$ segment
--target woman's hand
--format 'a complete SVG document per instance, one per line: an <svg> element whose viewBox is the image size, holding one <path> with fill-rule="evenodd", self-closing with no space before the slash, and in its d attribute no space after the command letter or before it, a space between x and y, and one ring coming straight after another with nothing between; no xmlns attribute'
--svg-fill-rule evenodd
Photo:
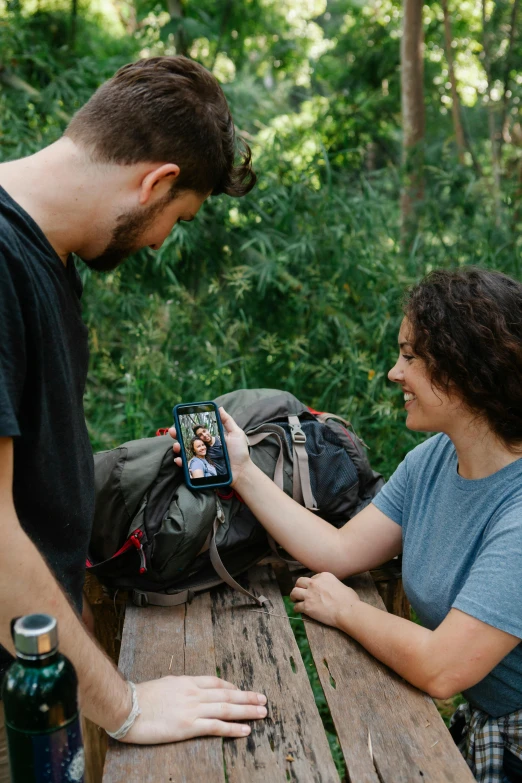
<svg viewBox="0 0 522 783"><path fill-rule="evenodd" d="M228 450L234 485L244 469L250 462L248 443L246 435L235 422L233 418L220 406L219 411L224 428L226 445ZM169 433L175 441L173 446L174 458L174 462L181 468L182 462L180 455L181 448L177 439L176 429L173 426L169 428Z"/></svg>
<svg viewBox="0 0 522 783"><path fill-rule="evenodd" d="M228 451L231 468L233 476L233 485L236 483L244 469L250 462L249 450L247 437L244 431L239 427L231 416L225 411L223 407L219 407L219 413L224 427L225 433L226 446Z"/></svg>
<svg viewBox="0 0 522 783"><path fill-rule="evenodd" d="M298 579L290 597L294 602L295 611L304 613L325 624L335 627L339 627L341 615L346 616L352 605L360 600L355 591L338 580L333 574L325 572L313 576L312 578L302 577Z"/></svg>

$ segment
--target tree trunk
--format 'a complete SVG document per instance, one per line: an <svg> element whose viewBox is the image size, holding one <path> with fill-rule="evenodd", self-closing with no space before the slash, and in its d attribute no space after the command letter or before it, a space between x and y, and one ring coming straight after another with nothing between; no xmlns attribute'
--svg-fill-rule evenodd
<svg viewBox="0 0 522 783"><path fill-rule="evenodd" d="M227 30L230 15L233 8L233 0L229 0L225 4L221 18L221 20L218 38L215 45L215 50L209 70L213 72L220 49L224 35Z"/></svg>
<svg viewBox="0 0 522 783"><path fill-rule="evenodd" d="M70 48L74 50L76 42L77 27L78 9L78 0L71 0L70 32Z"/></svg>
<svg viewBox="0 0 522 783"><path fill-rule="evenodd" d="M403 23L401 46L401 97L403 132L403 178L401 200L401 228L403 247L407 244L417 228L417 220L418 208L424 197L424 178L423 174L424 156L425 114L423 82L423 54L424 40L422 14L423 4L422 0L404 0Z"/></svg>
<svg viewBox="0 0 522 783"><path fill-rule="evenodd" d="M177 54L187 56L188 52L188 42L181 22L174 35L174 41ZM182 0L167 0L167 6L171 19L183 21L184 16L184 8Z"/></svg>
<svg viewBox="0 0 522 783"><path fill-rule="evenodd" d="M509 125L508 112L508 104L509 100L507 95L509 87L513 51L517 27L517 19L519 4L519 0L514 0L512 8L510 26L508 49L506 55L503 85L503 92L502 107L500 127L499 150L499 158L501 154L503 142L509 137L508 123Z"/></svg>
<svg viewBox="0 0 522 783"><path fill-rule="evenodd" d="M501 187L500 164L500 143L499 145L500 132L497 128L495 112L495 103L492 96L491 63L489 44L489 35L487 30L486 15L486 0L482 0L481 9L482 13L483 57L484 68L486 73L487 83L487 91L488 101L487 105L488 125L491 149L495 213L496 224L499 225L501 221Z"/></svg>
<svg viewBox="0 0 522 783"><path fill-rule="evenodd" d="M452 46L452 35L450 18L448 8L448 0L441 0L444 18L444 29L446 56L448 67L449 78L451 86L452 104L452 115L459 161L462 165L465 161L464 157L466 149L466 143L461 120L461 116L460 101L457 90L453 59Z"/></svg>

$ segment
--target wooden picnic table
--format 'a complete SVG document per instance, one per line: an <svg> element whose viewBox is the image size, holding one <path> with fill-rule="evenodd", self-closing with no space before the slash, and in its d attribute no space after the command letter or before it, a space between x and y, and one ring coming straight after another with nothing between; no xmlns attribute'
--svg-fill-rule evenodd
<svg viewBox="0 0 522 783"><path fill-rule="evenodd" d="M168 675L205 675L214 672L246 689L264 692L268 698L268 717L252 723L252 734L244 739L203 738L180 743L148 747L127 745L110 740L103 773L103 783L284 783L338 783L339 779L326 734L292 628L280 593L288 594L291 574L265 565L251 569L241 582L257 595L265 595L270 601L271 617L226 585L196 597L190 604L171 608L154 607L138 608L130 604L126 608L118 665L126 677L136 682ZM345 761L349 783L471 783L474 779L458 751L431 698L410 685L370 655L359 644L337 630L305 618L304 627ZM384 609L384 604L369 573L346 580L364 601ZM397 603L397 594L380 587L389 607ZM100 777L92 770L89 783L99 783ZM386 582L380 570L373 575Z"/></svg>

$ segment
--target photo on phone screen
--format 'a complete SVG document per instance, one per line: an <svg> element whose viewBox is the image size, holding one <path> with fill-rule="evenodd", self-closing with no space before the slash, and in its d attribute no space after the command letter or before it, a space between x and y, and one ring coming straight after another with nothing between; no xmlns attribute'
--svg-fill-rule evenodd
<svg viewBox="0 0 522 783"><path fill-rule="evenodd" d="M178 437L183 453L183 463L187 484L194 488L207 488L231 484L232 478L221 421L216 405L211 402L181 404L174 407L174 416Z"/></svg>

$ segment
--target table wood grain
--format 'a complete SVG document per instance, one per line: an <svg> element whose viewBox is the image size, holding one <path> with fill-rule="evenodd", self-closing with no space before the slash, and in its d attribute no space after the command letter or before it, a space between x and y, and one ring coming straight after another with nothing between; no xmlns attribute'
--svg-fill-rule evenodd
<svg viewBox="0 0 522 783"><path fill-rule="evenodd" d="M224 586L197 597L189 605L172 608L127 606L119 662L123 675L136 682L171 675L206 675L216 673L244 689L264 692L268 699L268 718L252 723L252 735L244 739L206 738L152 747L134 746L110 741L102 783L339 783L328 742L274 572L268 565L252 569L239 580L250 590L269 599L266 615L239 593ZM353 640L336 630L307 619L304 625L347 766L349 783L473 783L473 778L430 698L408 684L371 656ZM369 574L348 581L364 600L386 611Z"/></svg>
<svg viewBox="0 0 522 783"><path fill-rule="evenodd" d="M224 741L224 755L229 783L281 783L289 781L328 783L339 780L301 655L287 617L280 591L271 569L259 568L250 570L248 578L240 580L244 586L258 596L265 595L269 600L268 611L279 616L271 616L261 613L241 594L225 587L212 592L213 621L217 661L223 677L246 689L265 693L268 700L268 715L266 720L253 723L251 736L244 741Z"/></svg>
<svg viewBox="0 0 522 783"><path fill-rule="evenodd" d="M346 763L350 780L359 783L472 783L474 778L452 739L431 698L406 682L386 666L375 659L356 642L341 632L307 619L305 627L314 660L336 729ZM362 600L385 611L384 605L369 574L365 574L346 581Z"/></svg>

